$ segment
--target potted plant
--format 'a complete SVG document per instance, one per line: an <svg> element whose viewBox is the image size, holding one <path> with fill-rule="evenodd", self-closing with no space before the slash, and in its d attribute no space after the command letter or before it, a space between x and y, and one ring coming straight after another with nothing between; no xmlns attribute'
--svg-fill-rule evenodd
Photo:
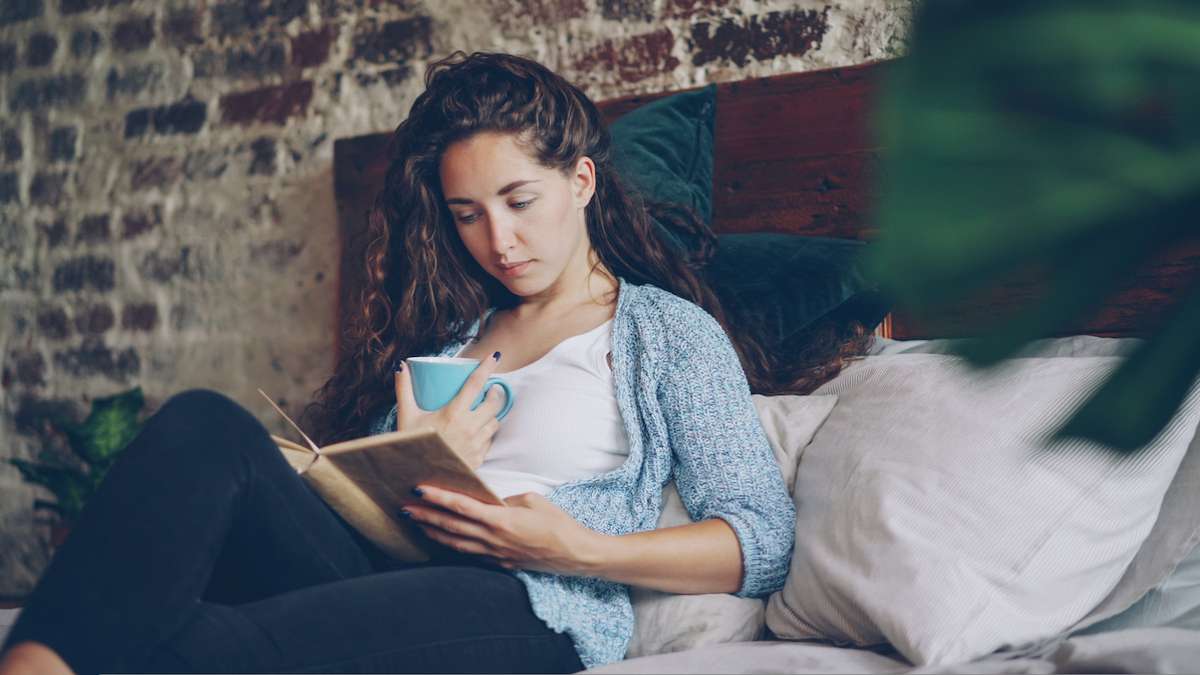
<svg viewBox="0 0 1200 675"><path fill-rule="evenodd" d="M140 431L142 423L139 417L145 401L140 386L112 396L94 399L86 420L78 423L62 413L51 413L34 422L40 424L46 444L38 455L38 463L16 458L7 460L19 470L26 481L44 486L54 494L55 502L35 498L34 510L44 509L52 511L57 515L51 530L51 546L57 548L66 539L71 527L119 454ZM65 444L69 454L61 448ZM72 461L64 461L64 457L70 457Z"/></svg>

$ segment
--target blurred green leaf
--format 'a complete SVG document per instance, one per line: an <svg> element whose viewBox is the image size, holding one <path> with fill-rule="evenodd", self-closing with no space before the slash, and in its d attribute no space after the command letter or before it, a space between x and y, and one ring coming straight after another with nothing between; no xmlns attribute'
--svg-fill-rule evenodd
<svg viewBox="0 0 1200 675"><path fill-rule="evenodd" d="M87 500L95 491L120 453L141 430L139 415L145 401L140 386L115 395L94 399L88 418L78 423L62 414L54 414L45 418L50 424L49 434L42 437L46 445L38 452L38 463L10 458L10 463L17 467L26 481L44 486L54 494L57 500L53 508L64 521L71 521L80 514ZM64 465L61 453L51 449L60 447L61 438L66 438L68 448L82 465L82 469ZM35 506L48 507L48 502L36 499Z"/></svg>
<svg viewBox="0 0 1200 675"><path fill-rule="evenodd" d="M139 386L130 390L108 397L94 399L89 416L81 423L77 424L64 420L54 422L69 438L71 448L90 464L109 463L137 434L140 429L138 414L144 404L144 396Z"/></svg>
<svg viewBox="0 0 1200 675"><path fill-rule="evenodd" d="M1200 342L1195 338L1200 332L1200 293L1194 293L1182 307L1179 313L1153 341L1144 343L1128 357L1105 383L1080 409L1060 432L1059 436L1071 436L1095 439L1122 450L1136 449L1151 441L1157 433L1165 427L1180 407L1200 370Z"/></svg>
<svg viewBox="0 0 1200 675"><path fill-rule="evenodd" d="M868 253L867 268L897 305L927 319L998 291L1002 284L1032 273L1043 291L1010 315L974 318L974 339L957 341L957 349L976 363L991 363L1014 354L1033 339L1049 336L1088 317L1145 263L1195 233L1200 204L1200 3L1166 0L1151 1L1077 0L972 3L949 0L925 0L918 8L908 56L893 64L883 84L874 124L885 151L877 210L878 240ZM1177 378L1194 377L1188 350L1159 342L1192 329L1185 311L1157 337L1151 335L1139 359L1118 371L1067 430L1123 447L1154 434L1177 408L1186 387Z"/></svg>
<svg viewBox="0 0 1200 675"><path fill-rule="evenodd" d="M44 486L55 495L59 513L66 519L73 519L81 512L85 501L92 489L92 481L89 476L75 468L31 463L20 459L9 459L10 463L16 466L26 481Z"/></svg>

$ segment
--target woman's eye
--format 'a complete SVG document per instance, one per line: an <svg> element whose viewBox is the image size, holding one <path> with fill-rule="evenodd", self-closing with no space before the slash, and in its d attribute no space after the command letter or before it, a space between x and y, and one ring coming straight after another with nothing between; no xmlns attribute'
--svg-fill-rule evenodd
<svg viewBox="0 0 1200 675"><path fill-rule="evenodd" d="M473 214L464 214L466 215L457 216L458 221L462 223L467 224L474 222L478 217ZM519 210L524 210L535 200L526 200L524 201L512 203L511 206Z"/></svg>

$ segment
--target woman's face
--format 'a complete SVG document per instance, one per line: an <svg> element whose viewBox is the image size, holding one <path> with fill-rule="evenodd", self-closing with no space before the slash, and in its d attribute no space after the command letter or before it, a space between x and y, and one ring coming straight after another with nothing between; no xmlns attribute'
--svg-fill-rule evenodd
<svg viewBox="0 0 1200 675"><path fill-rule="evenodd" d="M516 295L550 297L587 277L589 245L586 229L585 208L594 192L594 165L588 157L581 158L570 176L538 165L516 143L512 134L480 133L449 146L441 157L440 176L443 195L462 241L479 265ZM514 262L524 264L509 268Z"/></svg>

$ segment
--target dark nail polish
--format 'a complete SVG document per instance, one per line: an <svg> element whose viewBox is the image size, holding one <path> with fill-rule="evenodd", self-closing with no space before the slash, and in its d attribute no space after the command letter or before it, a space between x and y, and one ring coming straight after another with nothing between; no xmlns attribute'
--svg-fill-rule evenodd
<svg viewBox="0 0 1200 675"><path fill-rule="evenodd" d="M424 491L420 488L419 487L415 487L411 490L413 494L418 497L422 497L424 495Z"/></svg>
<svg viewBox="0 0 1200 675"><path fill-rule="evenodd" d="M500 359L501 353L500 351L497 351L492 354L494 360L497 361Z"/></svg>
<svg viewBox="0 0 1200 675"><path fill-rule="evenodd" d="M401 509L400 514L405 518L411 518L413 514L409 511L405 509Z"/></svg>

